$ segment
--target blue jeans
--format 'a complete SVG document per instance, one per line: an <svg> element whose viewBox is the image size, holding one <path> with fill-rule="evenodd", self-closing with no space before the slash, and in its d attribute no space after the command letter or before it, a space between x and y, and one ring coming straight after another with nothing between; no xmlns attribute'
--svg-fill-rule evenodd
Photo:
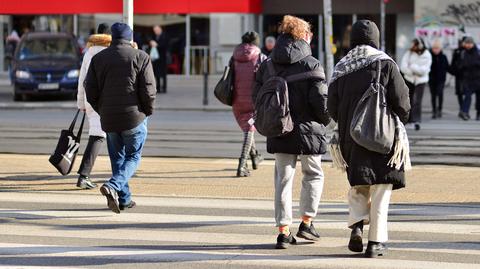
<svg viewBox="0 0 480 269"><path fill-rule="evenodd" d="M469 114L470 106L471 108L472 99L472 95L475 94L476 99L476 103L475 107L478 114L480 111L480 87L474 83L464 83L463 86L463 103L461 107L461 111L467 114Z"/></svg>
<svg viewBox="0 0 480 269"><path fill-rule="evenodd" d="M112 178L105 184L117 191L119 198L119 203L122 205L126 205L130 203L131 199L131 194L129 188L129 180L134 174L140 162L142 150L147 136L147 118L139 125L132 129L120 132L111 132L107 133L107 145L111 163L112 173Z"/></svg>

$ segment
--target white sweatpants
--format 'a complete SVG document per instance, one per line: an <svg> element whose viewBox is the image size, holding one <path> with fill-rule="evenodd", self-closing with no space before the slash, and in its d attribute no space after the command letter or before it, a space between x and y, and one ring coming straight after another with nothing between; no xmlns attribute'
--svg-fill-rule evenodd
<svg viewBox="0 0 480 269"><path fill-rule="evenodd" d="M293 183L298 155L277 153L275 155L275 218L277 226L286 226L292 224L292 201ZM321 155L299 155L301 161L303 177L300 201L300 212L301 216L315 217L316 215L323 190L324 176L321 166Z"/></svg>
<svg viewBox="0 0 480 269"><path fill-rule="evenodd" d="M348 226L350 227L354 224L363 220L364 224L370 224L368 237L369 241L382 242L388 241L388 232L387 228L389 204L393 185L391 184L380 184L376 185L367 185L355 186L351 188L348 195L349 205L349 217Z"/></svg>

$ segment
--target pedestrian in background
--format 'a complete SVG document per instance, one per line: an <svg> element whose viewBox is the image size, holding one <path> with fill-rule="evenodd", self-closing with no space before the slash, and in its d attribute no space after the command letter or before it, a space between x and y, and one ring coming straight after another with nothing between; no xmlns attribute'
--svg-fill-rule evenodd
<svg viewBox="0 0 480 269"><path fill-rule="evenodd" d="M91 181L90 176L92 170L96 159L106 138L106 133L102 130L99 115L86 100L84 83L91 60L96 54L110 46L111 40L111 35L109 24L103 23L97 27L97 34L91 35L89 38L86 46L87 50L83 57L82 65L80 69L77 96L77 107L81 110L86 112L89 124L89 138L88 143L85 149L80 167L78 171L79 177L77 183L77 187L84 189L90 189L94 188L98 185Z"/></svg>
<svg viewBox="0 0 480 269"><path fill-rule="evenodd" d="M316 216L323 189L324 176L321 164L321 155L326 152L326 126L331 122L327 109L327 86L324 79L312 78L288 83L289 108L293 124L293 130L287 134L277 137L267 137L267 151L275 155L275 218L279 233L277 240L276 248L285 249L291 244L296 244L296 240L290 231L289 227L292 223L292 191L297 159L301 161L303 177L299 211L302 219L296 236L309 240L319 240L320 236L313 225L313 220ZM257 95L263 84L271 77L268 64L272 63L276 74L283 77L311 72L323 73L323 69L319 61L312 56L310 45L313 36L310 23L296 17L287 15L283 19L279 27L280 36L269 58L260 67L257 73L253 97L255 103Z"/></svg>
<svg viewBox="0 0 480 269"><path fill-rule="evenodd" d="M145 52L132 47L133 32L127 24L121 23L116 23L111 27L112 41L110 46L100 52L92 58L85 83L86 99L100 116L102 129L107 133L107 143L112 169L112 178L100 188L101 193L107 198L107 205L114 212L119 214L122 209L133 208L136 204L131 198L129 186L129 181L135 172L139 164L143 147L147 136L147 119L153 112L153 107L156 94L155 79L150 58Z"/></svg>
<svg viewBox="0 0 480 269"><path fill-rule="evenodd" d="M464 97L462 106L461 111L460 117L465 120L470 120L470 108L472 100L472 95L475 94L476 98L476 108L477 112L476 119L480 121L480 54L474 41L472 37L466 37L463 42L464 48L460 54L459 59L456 63L456 70L462 74L462 85Z"/></svg>
<svg viewBox="0 0 480 269"><path fill-rule="evenodd" d="M462 83L463 79L462 74L458 69L459 65L458 64L460 60L460 57L464 48L464 43L463 43L466 37L461 37L463 38L459 40L458 44L458 48L453 51L451 65L450 63L449 69L449 73L453 75L455 78L455 94L457 95L457 99L459 106L459 112L458 116L463 119L462 107L464 98L463 88Z"/></svg>
<svg viewBox="0 0 480 269"><path fill-rule="evenodd" d="M259 35L255 32L247 32L242 37L242 43L236 47L233 54L234 74L234 90L232 107L234 115L239 126L242 130L244 134L242 149L237 171L237 177L246 177L251 175L247 163L249 155L252 162L252 168L256 170L259 164L263 159L261 155L257 151L254 138L255 128L250 120L254 117L254 108L252 100L252 91L255 74L259 66L267 57L261 53L259 46Z"/></svg>
<svg viewBox="0 0 480 269"><path fill-rule="evenodd" d="M153 35L149 43L150 44L149 49L155 48L158 52L158 57L154 60L152 60L156 81L157 88L157 92L162 93L167 93L167 68L168 60L167 62L168 50L169 42L165 32L164 32L162 27L156 24L153 28Z"/></svg>
<svg viewBox="0 0 480 269"><path fill-rule="evenodd" d="M275 37L271 36L267 36L265 39L265 43L263 48L262 49L262 53L268 57L272 51L275 46L276 42L276 41Z"/></svg>
<svg viewBox="0 0 480 269"><path fill-rule="evenodd" d="M364 224L370 224L367 249L364 254L368 257L373 257L385 255L386 248L384 243L388 240L388 233L387 228L389 203L392 191L405 187L405 177L403 169L398 170L389 166L388 162L393 155L394 149L386 155L368 150L355 142L350 135L350 128L355 109L373 81L380 75L380 83L386 88L386 104L404 123L408 121L410 108L409 91L403 79L395 62L387 55L379 49L379 31L374 22L367 20L359 20L353 25L351 35L351 49L348 53L336 66L328 89L328 111L338 125L339 142L342 156L346 162L347 177L351 187L348 194L349 212L348 226L352 229L351 237L348 247L352 252L363 252L362 238ZM378 74L379 63L381 72Z"/></svg>
<svg viewBox="0 0 480 269"><path fill-rule="evenodd" d="M422 101L425 87L429 80L429 74L432 62L432 56L425 46L423 40L415 38L412 43L410 50L405 53L402 59L400 68L406 81L409 91L412 112L411 112L409 122L414 124L416 131L420 130L420 125L422 118Z"/></svg>
<svg viewBox="0 0 480 269"><path fill-rule="evenodd" d="M431 94L432 114L432 119L440 118L442 117L443 97L444 90L446 79L446 75L449 68L448 58L443 54L441 40L436 40L432 45L431 51L432 59L432 63L429 75L429 86Z"/></svg>

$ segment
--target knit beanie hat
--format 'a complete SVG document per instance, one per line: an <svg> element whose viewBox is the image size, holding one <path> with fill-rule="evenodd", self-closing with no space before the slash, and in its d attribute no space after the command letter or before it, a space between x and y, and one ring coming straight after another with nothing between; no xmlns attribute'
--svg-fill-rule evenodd
<svg viewBox="0 0 480 269"><path fill-rule="evenodd" d="M377 26L373 21L367 20L359 20L352 25L351 39L351 47L353 48L359 45L368 45L373 47L379 49L380 45L380 35L379 30Z"/></svg>
<svg viewBox="0 0 480 269"><path fill-rule="evenodd" d="M112 38L113 39L122 39L130 41L133 39L133 32L132 30L127 24L118 22L111 26Z"/></svg>

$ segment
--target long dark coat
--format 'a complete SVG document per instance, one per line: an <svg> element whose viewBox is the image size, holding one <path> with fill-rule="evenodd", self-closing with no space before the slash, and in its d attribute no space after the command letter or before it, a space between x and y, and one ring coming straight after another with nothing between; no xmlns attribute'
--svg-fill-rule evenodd
<svg viewBox="0 0 480 269"><path fill-rule="evenodd" d="M387 163L393 154L393 150L390 154L385 155L367 150L354 142L351 137L349 132L354 110L362 96L375 79L377 71L377 63L374 63L369 66L344 76L336 80L329 86L328 95L328 109L331 116L338 124L340 144L342 154L348 165L347 172L348 179L351 186L361 185L392 184L394 189L405 187L405 177L404 172L388 167ZM381 82L385 87L387 91L387 104L399 117L402 122L406 123L409 117L410 106L409 95L409 91L396 65L391 61L382 61L381 74Z"/></svg>

